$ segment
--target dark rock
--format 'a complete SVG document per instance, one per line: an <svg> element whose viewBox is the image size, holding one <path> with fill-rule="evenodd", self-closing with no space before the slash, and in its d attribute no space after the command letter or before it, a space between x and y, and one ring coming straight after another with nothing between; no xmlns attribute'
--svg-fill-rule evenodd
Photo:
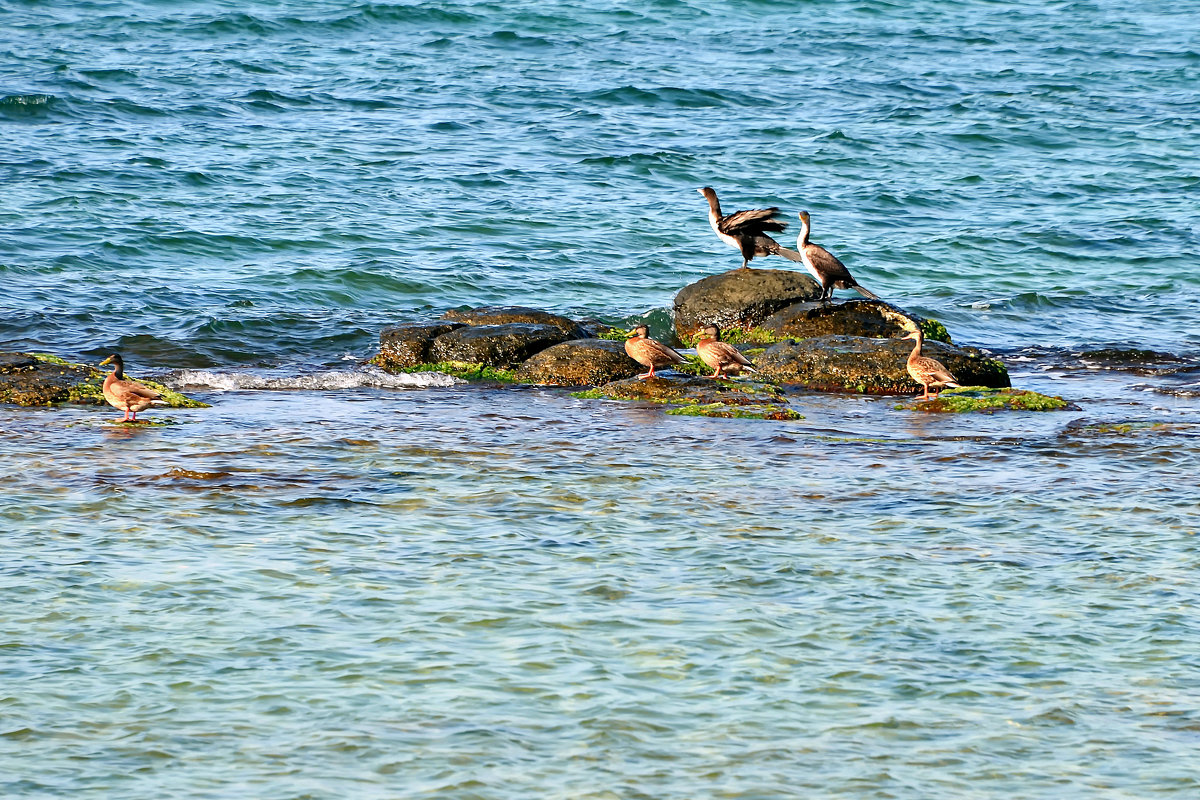
<svg viewBox="0 0 1200 800"><path fill-rule="evenodd" d="M759 326L779 337L810 338L831 335L839 335L874 338L902 338L914 326L919 326L926 335L926 340L950 341L948 335L940 324L912 314L880 300L855 299L834 303L804 302L791 305L765 319Z"/></svg>
<svg viewBox="0 0 1200 800"><path fill-rule="evenodd" d="M745 330L758 326L765 319L781 309L798 302L816 299L820 293L819 285L808 275L797 271L752 269L735 270L705 278L682 289L675 297L674 305L676 334L683 340L690 341L705 325L714 324L723 330L734 328Z"/></svg>
<svg viewBox="0 0 1200 800"><path fill-rule="evenodd" d="M755 357L755 365L763 377L783 383L798 384L814 390L879 394L901 394L913 392L921 388L907 373L906 361L912 349L910 341L844 336L824 336L804 340L783 342L773 345ZM1010 387L1007 370L1002 362L987 357L974 348L926 341L923 353L942 362L956 377L963 386Z"/></svg>
<svg viewBox="0 0 1200 800"><path fill-rule="evenodd" d="M449 322L408 323L384 329L380 335L380 354L372 361L381 367L394 370L413 367L430 361L429 351L432 343L437 337L463 327L463 323Z"/></svg>
<svg viewBox="0 0 1200 800"><path fill-rule="evenodd" d="M22 353L11 353L5 352L0 354L0 374L7 373L26 368L34 367L39 363L37 359L30 355Z"/></svg>
<svg viewBox="0 0 1200 800"><path fill-rule="evenodd" d="M442 315L442 319L471 326L489 326L516 323L555 326L567 334L566 339L576 339L589 338L588 332L576 322L566 317L537 309L517 306L487 306L468 310L451 310Z"/></svg>
<svg viewBox="0 0 1200 800"><path fill-rule="evenodd" d="M623 342L598 339L581 339L561 343L544 350L525 361L516 373L516 380L523 383L566 386L590 386L638 375L644 368L625 353Z"/></svg>
<svg viewBox="0 0 1200 800"><path fill-rule="evenodd" d="M513 323L498 325L488 325L461 327L437 337L429 347L429 362L461 362L482 364L495 367L514 367L535 354L572 338L558 326L550 325Z"/></svg>

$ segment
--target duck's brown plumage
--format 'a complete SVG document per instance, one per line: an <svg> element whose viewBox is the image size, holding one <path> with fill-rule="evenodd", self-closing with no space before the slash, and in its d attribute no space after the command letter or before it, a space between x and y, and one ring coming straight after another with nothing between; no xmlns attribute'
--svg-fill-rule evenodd
<svg viewBox="0 0 1200 800"><path fill-rule="evenodd" d="M937 386L943 388L960 386L956 378L943 364L935 359L921 355L923 344L923 334L919 329L915 329L903 338L911 338L916 340L914 348L907 360L907 371L913 379L922 385L924 392L920 399L927 399L931 397L929 391L929 386ZM938 392L935 391L932 397L936 399Z"/></svg>
<svg viewBox="0 0 1200 800"><path fill-rule="evenodd" d="M704 330L705 338L700 339L696 345L697 352L702 361L716 371L709 378L722 377L723 373L730 375L737 375L744 369L751 372L755 371L751 362L739 351L733 345L720 340L720 330L715 326L707 326Z"/></svg>
<svg viewBox="0 0 1200 800"><path fill-rule="evenodd" d="M709 218L710 225L719 238L740 251L743 257L741 268L747 268L750 259L771 255L777 255L799 263L804 263L800 254L781 245L767 234L783 232L788 224L776 218L781 211L776 207L738 211L723 216L715 190L708 186L698 190L706 199L710 205Z"/></svg>
<svg viewBox="0 0 1200 800"><path fill-rule="evenodd" d="M649 368L649 373L637 377L644 379L655 377L655 367L665 367L686 361L685 357L666 345L648 337L648 328L644 325L640 325L635 328L632 336L626 340L625 347L626 353L637 362Z"/></svg>
<svg viewBox="0 0 1200 800"><path fill-rule="evenodd" d="M105 378L102 387L102 393L106 401L115 408L126 413L121 421L136 421L136 414L154 405L156 401L161 401L161 395L156 391L136 382L125 378L123 372L123 361L121 356L114 354L101 362L101 366L113 364L112 372Z"/></svg>
<svg viewBox="0 0 1200 800"><path fill-rule="evenodd" d="M821 300L831 299L834 288L854 289L861 295L870 299L880 299L876 295L858 284L844 264L826 249L809 241L810 223L810 214L805 211L798 214L801 224L801 230L797 240L797 248L801 255L806 268L820 284L822 289Z"/></svg>

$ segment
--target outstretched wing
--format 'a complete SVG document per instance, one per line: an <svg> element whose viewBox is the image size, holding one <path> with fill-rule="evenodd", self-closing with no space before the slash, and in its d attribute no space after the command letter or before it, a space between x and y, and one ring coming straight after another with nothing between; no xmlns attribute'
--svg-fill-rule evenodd
<svg viewBox="0 0 1200 800"><path fill-rule="evenodd" d="M763 232L781 232L786 229L788 223L774 219L780 213L777 207L738 211L724 217L718 221L718 230L723 233L731 235L752 235Z"/></svg>

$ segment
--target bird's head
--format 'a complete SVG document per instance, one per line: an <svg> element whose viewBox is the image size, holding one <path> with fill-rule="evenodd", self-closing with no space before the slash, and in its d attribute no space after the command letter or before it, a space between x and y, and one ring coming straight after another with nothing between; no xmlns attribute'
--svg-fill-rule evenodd
<svg viewBox="0 0 1200 800"><path fill-rule="evenodd" d="M908 329L907 328L908 332L901 338L906 339L922 339L922 333L919 328L913 327Z"/></svg>
<svg viewBox="0 0 1200 800"><path fill-rule="evenodd" d="M627 338L640 338L648 336L648 327L643 324L639 324L630 331Z"/></svg>
<svg viewBox="0 0 1200 800"><path fill-rule="evenodd" d="M798 218L807 226L810 222L810 215L808 211L802 211L798 213Z"/></svg>
<svg viewBox="0 0 1200 800"><path fill-rule="evenodd" d="M720 331L718 327L714 325L707 325L701 330L706 336L720 342Z"/></svg>
<svg viewBox="0 0 1200 800"><path fill-rule="evenodd" d="M697 189L698 192L708 199L712 199L716 197L716 194L714 189L708 186Z"/></svg>
<svg viewBox="0 0 1200 800"><path fill-rule="evenodd" d="M118 354L112 354L101 362L100 361L100 366L105 366L110 364L114 364L118 366L123 366L123 362L122 357Z"/></svg>

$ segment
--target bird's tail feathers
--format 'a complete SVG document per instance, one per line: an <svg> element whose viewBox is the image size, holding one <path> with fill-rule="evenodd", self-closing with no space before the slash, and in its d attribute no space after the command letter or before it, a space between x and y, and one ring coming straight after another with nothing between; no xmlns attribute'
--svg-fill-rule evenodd
<svg viewBox="0 0 1200 800"><path fill-rule="evenodd" d="M774 248L770 249L772 254L780 256L797 263L804 263L800 253L783 246L776 243Z"/></svg>
<svg viewBox="0 0 1200 800"><path fill-rule="evenodd" d="M874 300L879 300L880 298L874 293L858 284L855 284L853 287L859 294L866 298Z"/></svg>

